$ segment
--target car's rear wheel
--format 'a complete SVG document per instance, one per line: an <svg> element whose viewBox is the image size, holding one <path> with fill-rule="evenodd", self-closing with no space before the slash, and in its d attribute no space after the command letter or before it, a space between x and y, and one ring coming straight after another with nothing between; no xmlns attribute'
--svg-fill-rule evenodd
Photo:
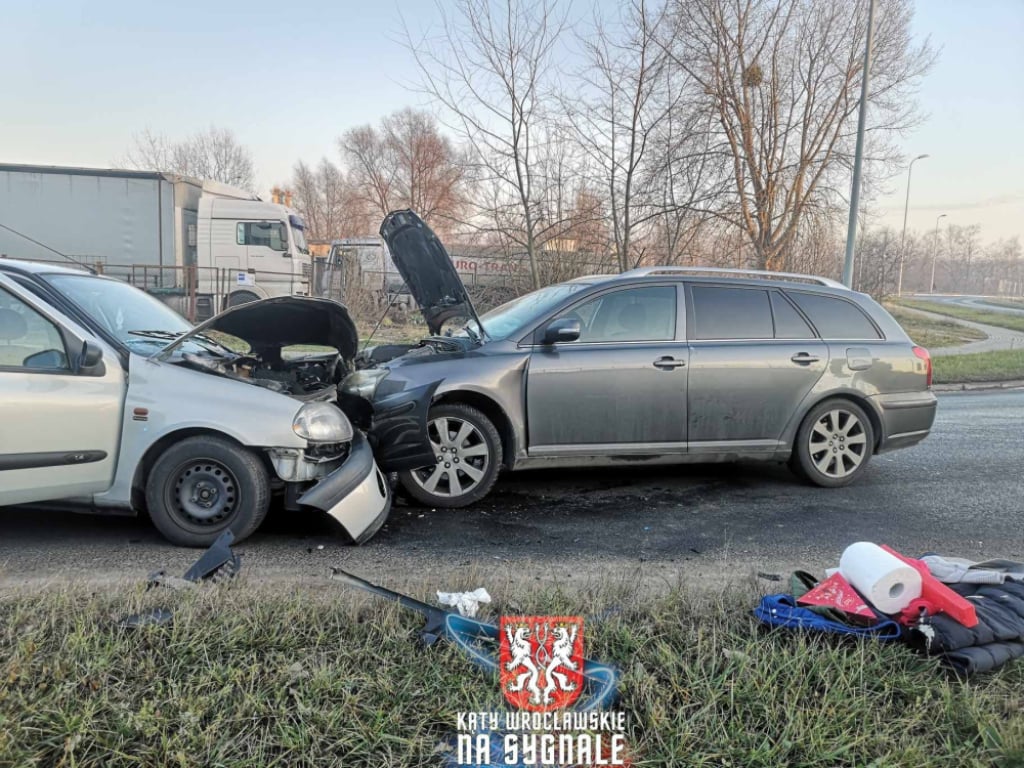
<svg viewBox="0 0 1024 768"><path fill-rule="evenodd" d="M863 472L873 453L874 443L874 433L870 419L861 407L846 399L832 399L820 403L807 414L798 431L791 466L800 475L817 485L825 487L839 487L852 482Z"/></svg>
<svg viewBox="0 0 1024 768"><path fill-rule="evenodd" d="M435 465L399 473L399 479L406 492L416 500L426 505L451 508L467 506L485 497L494 485L502 463L502 448L499 434L490 419L478 409L462 404L444 404L432 408L428 416L428 436L436 458Z"/></svg>
<svg viewBox="0 0 1024 768"><path fill-rule="evenodd" d="M180 546L209 546L226 530L231 529L236 541L243 540L256 530L263 520L269 507L270 493L268 472L256 454L221 438L211 437L190 437L172 445L158 457L147 478L146 497L149 514L154 524L167 539Z"/></svg>

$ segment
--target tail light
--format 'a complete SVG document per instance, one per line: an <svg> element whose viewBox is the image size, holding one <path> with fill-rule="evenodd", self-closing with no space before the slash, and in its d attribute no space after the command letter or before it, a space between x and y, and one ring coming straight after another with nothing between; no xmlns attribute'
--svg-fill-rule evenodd
<svg viewBox="0 0 1024 768"><path fill-rule="evenodd" d="M919 346L914 346L913 351L914 355L925 363L926 367L927 383L927 387L931 389L933 374L933 367L930 355L927 349Z"/></svg>

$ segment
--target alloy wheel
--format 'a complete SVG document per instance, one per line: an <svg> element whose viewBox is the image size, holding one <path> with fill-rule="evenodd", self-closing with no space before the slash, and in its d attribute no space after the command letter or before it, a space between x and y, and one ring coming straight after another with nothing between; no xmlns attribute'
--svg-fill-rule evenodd
<svg viewBox="0 0 1024 768"><path fill-rule="evenodd" d="M429 493L437 496L454 497L465 495L475 489L484 478L491 459L489 448L479 428L467 420L449 416L432 419L428 425L428 435L436 460L435 466L415 470L411 474L415 483Z"/></svg>
<svg viewBox="0 0 1024 768"><path fill-rule="evenodd" d="M856 471L863 461L867 451L867 439L864 426L858 416L840 407L826 412L817 420L808 437L808 452L812 462L819 472L830 478L844 478Z"/></svg>

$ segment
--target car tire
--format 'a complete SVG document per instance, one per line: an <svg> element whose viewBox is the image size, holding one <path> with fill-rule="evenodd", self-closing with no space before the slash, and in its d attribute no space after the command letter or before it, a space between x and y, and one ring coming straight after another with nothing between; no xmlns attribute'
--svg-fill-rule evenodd
<svg viewBox="0 0 1024 768"><path fill-rule="evenodd" d="M203 547L211 545L225 530L231 529L236 542L244 540L258 528L267 514L270 498L270 487L268 471L258 455L223 438L203 437L187 438L167 448L153 464L146 481L146 499L149 515L157 529L170 541L178 546Z"/></svg>
<svg viewBox="0 0 1024 768"><path fill-rule="evenodd" d="M790 465L796 474L814 484L823 487L839 487L849 484L862 474L873 454L875 437L871 421L864 409L851 401L838 397L821 402L809 411L798 431Z"/></svg>
<svg viewBox="0 0 1024 768"><path fill-rule="evenodd" d="M436 464L428 467L399 473L399 481L407 494L422 504L434 507L455 508L468 506L484 498L492 489L501 468L503 456L500 435L491 420L477 408L462 404L443 404L430 409L428 417L428 436L439 458Z"/></svg>
<svg viewBox="0 0 1024 768"><path fill-rule="evenodd" d="M231 308L260 300L258 295L249 291L237 291L230 294L225 301L225 309Z"/></svg>

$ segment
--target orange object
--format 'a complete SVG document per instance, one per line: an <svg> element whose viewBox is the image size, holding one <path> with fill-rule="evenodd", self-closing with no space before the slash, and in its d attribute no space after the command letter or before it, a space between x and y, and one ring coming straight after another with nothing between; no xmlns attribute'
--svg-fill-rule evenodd
<svg viewBox="0 0 1024 768"><path fill-rule="evenodd" d="M899 622L909 626L919 620L922 609L931 615L945 613L965 627L972 628L979 623L974 605L934 577L924 562L905 556L885 545L881 545L881 548L917 570L922 578L922 592L921 597L913 601L900 613Z"/></svg>
<svg viewBox="0 0 1024 768"><path fill-rule="evenodd" d="M848 614L873 620L877 620L877 616L862 597L838 571L796 600L798 605L813 605L834 608Z"/></svg>

